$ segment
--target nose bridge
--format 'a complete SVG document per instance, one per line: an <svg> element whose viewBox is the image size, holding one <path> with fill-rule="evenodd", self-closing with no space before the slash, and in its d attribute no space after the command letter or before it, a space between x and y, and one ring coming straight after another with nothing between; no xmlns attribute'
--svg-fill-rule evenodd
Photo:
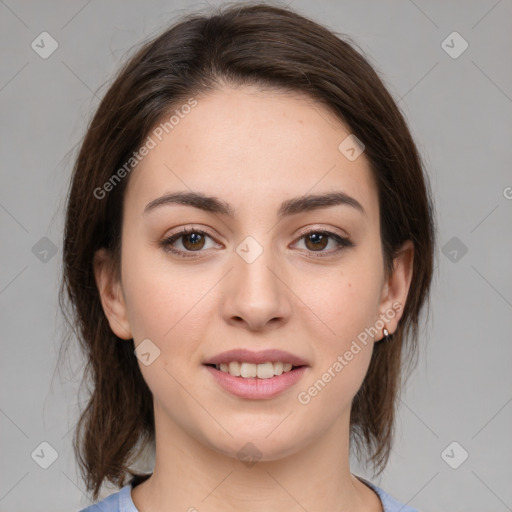
<svg viewBox="0 0 512 512"><path fill-rule="evenodd" d="M272 236L264 236L260 235L261 242L252 236L248 236L237 246L233 255L233 262L234 268L229 277L229 284L226 290L225 313L226 320L241 319L254 328L261 327L271 320L277 318L283 319L289 315L290 309L289 298L281 276L279 259L272 249Z"/></svg>

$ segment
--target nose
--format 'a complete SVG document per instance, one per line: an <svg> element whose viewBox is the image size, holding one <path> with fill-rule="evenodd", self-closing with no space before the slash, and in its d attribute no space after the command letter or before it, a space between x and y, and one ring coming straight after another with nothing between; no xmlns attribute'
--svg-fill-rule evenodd
<svg viewBox="0 0 512 512"><path fill-rule="evenodd" d="M271 330L279 327L288 322L291 312L291 297L292 293L286 282L286 276L281 272L269 249L262 252L252 263L235 253L233 261L234 267L224 281L222 314L226 322L234 326L241 326L252 331Z"/></svg>

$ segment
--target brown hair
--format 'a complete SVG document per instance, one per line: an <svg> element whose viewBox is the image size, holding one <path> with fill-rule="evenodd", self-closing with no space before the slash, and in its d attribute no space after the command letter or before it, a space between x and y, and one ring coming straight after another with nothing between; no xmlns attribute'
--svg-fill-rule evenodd
<svg viewBox="0 0 512 512"><path fill-rule="evenodd" d="M351 417L351 441L360 456L363 450L380 474L388 461L393 438L395 411L406 365L416 366L418 321L428 297L433 271L434 245L433 207L427 179L418 151L402 114L376 72L350 38L336 33L290 10L263 4L244 3L220 7L215 14L192 13L142 46L121 70L103 98L88 128L75 163L68 197L63 249L64 272L60 296L62 308L73 326L87 361L84 373L92 385L89 400L78 421L73 443L76 456L87 488L96 500L105 479L120 487L126 484L127 474L134 476L131 465L155 438L152 395L140 372L132 343L120 340L111 330L102 308L93 272L93 255L103 246L113 252L117 273L119 269L123 196L129 176L120 181L101 199L95 191L109 181L143 143L149 132L171 110L193 96L221 87L223 83L238 85L249 84L277 90L301 92L330 109L366 146L365 153L377 183L381 223L381 236L386 272L392 272L395 252L406 240L412 240L414 247L413 275L408 297L397 329L389 341L376 344L367 375L352 404Z"/></svg>

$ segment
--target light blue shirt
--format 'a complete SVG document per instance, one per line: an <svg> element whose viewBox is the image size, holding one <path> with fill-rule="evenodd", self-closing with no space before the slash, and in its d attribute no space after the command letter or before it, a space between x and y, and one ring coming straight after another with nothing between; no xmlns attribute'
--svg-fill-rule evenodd
<svg viewBox="0 0 512 512"><path fill-rule="evenodd" d="M109 496L100 502L80 510L79 512L139 512L132 500L131 496L132 484L129 483L117 492ZM381 488L361 477L356 477L375 491L381 500L384 512L418 512L417 510L399 502L395 498L388 494Z"/></svg>

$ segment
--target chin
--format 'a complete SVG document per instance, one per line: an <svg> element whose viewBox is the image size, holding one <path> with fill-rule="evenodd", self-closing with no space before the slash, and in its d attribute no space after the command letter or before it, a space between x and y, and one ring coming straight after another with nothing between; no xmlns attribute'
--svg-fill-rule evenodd
<svg viewBox="0 0 512 512"><path fill-rule="evenodd" d="M217 431L217 435L212 436L213 431L205 432L203 440L208 445L216 452L230 458L237 459L241 461L274 461L283 459L298 452L306 446L310 437L314 439L315 435L309 433L304 429L304 425L300 428L289 428L294 426L289 424L286 429L284 424L292 419L282 420L287 416L282 414L276 422L276 417L272 417L267 421L263 421L258 417L258 426L253 425L256 419L252 418L252 423L239 424L241 423L227 424L224 426L234 437L229 436L224 430Z"/></svg>
<svg viewBox="0 0 512 512"><path fill-rule="evenodd" d="M282 443L265 439L266 438L237 437L231 441L228 445L217 446L213 447L216 451L226 457L238 460L249 467L257 462L268 462L281 460L295 453L300 450L300 446L296 442L290 443L291 442Z"/></svg>

